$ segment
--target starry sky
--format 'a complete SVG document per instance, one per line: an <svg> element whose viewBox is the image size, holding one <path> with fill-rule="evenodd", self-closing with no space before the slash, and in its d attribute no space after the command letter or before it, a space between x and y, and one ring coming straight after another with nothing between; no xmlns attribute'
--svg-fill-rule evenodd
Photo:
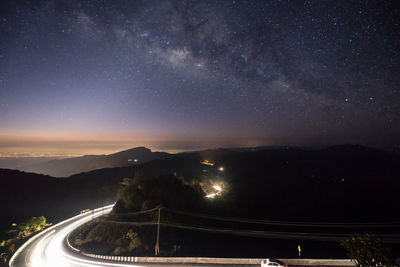
<svg viewBox="0 0 400 267"><path fill-rule="evenodd" d="M86 1L51 0L47 1L1 1L0 16L0 156L15 155L64 155L110 152L143 144L157 150L176 151L202 148L277 145L309 146L354 143L369 145L398 145L400 140L400 11L392 1L260 1L118 0L94 0Z"/></svg>

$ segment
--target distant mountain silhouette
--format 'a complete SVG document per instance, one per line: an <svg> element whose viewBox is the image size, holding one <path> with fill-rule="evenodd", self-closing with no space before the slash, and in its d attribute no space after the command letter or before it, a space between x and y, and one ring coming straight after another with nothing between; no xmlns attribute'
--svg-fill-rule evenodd
<svg viewBox="0 0 400 267"><path fill-rule="evenodd" d="M25 168L30 166L44 163L54 159L61 159L61 157L0 157L0 168L14 169L18 170L22 170Z"/></svg>
<svg viewBox="0 0 400 267"><path fill-rule="evenodd" d="M372 148L356 144L339 144L341 145L336 145L328 147L324 149L321 150L334 153L336 152L339 153L346 153L344 152L359 154L371 154L382 153L386 153L385 151Z"/></svg>
<svg viewBox="0 0 400 267"><path fill-rule="evenodd" d="M0 222L0 234L9 229L12 223L21 221L33 216L45 216L52 222L59 221L77 214L82 209L97 207L107 203L111 204L114 200L115 195L119 185L114 180L110 183L105 179L98 179L94 181L90 179L60 179L46 175L23 172L16 170L0 169L0 202L3 203L2 208L2 219Z"/></svg>
<svg viewBox="0 0 400 267"><path fill-rule="evenodd" d="M206 178L223 180L229 184L234 202L231 208L241 216L252 218L256 217L273 219L365 221L400 220L400 216L395 212L399 207L397 191L400 185L400 155L360 146L343 145L317 150L307 150L291 148L258 150L252 151L234 151L227 149L218 149L178 154L154 153L145 148L138 148L106 156L91 156L55 161L57 164L74 166L77 173L78 163L85 162L89 165L91 160L108 159L112 164L107 162L100 166L118 164L136 155L140 160L138 164L129 163L124 166L94 170L73 175L66 179L57 179L47 176L10 170L0 169L0 200L10 207L9 213L22 207L30 207L23 212L43 209L44 213L34 212L38 215L44 215L52 209L57 213L60 208L71 210L101 205L106 200L110 202L115 200L115 195L123 178L132 177L136 170L140 169L150 178L174 173L188 180ZM214 167L200 164L201 160L208 160L214 162ZM217 169L222 166L225 168L222 172Z"/></svg>
<svg viewBox="0 0 400 267"><path fill-rule="evenodd" d="M50 175L56 177L67 177L77 173L86 172L98 169L130 166L139 164L158 159L169 157L170 154L163 152L153 152L149 149L144 147L137 147L131 149L108 155L89 155L78 157L59 159L54 159L44 162L17 167L16 169L24 171Z"/></svg>
<svg viewBox="0 0 400 267"><path fill-rule="evenodd" d="M132 177L139 168L149 180L163 175L174 174L187 180L207 178L224 181L229 187L224 198L227 202L215 200L206 213L234 217L259 219L328 222L400 222L398 194L400 183L400 155L366 147L350 145L341 145L321 149L308 150L295 148L282 148L241 150L219 149L177 154L154 153L145 148L137 148L106 156L90 156L54 161L55 166L64 165L62 170L68 171L66 166L73 166L76 172L88 165L93 168L110 164L125 164L124 167L98 169L73 175L66 179L58 179L49 176L4 169L0 169L0 201L3 205L0 230L7 230L12 222L18 222L27 217L44 215L52 222L57 222L78 213L82 209L97 207L115 202L117 193L124 177ZM140 160L137 164L124 162L135 156ZM200 164L204 159L213 162L214 166ZM92 161L99 162L98 165L89 165ZM223 172L218 169L224 167Z"/></svg>
<svg viewBox="0 0 400 267"><path fill-rule="evenodd" d="M400 156L393 153L357 145L340 145L317 150L307 150L295 148L291 148L239 151L234 151L227 149L218 149L179 154L166 159L156 160L140 165L140 169L151 177L174 173L187 179L198 178L206 176L213 179L221 179L229 183L236 202L233 206L238 215L248 217L256 216L279 219L314 220L323 220L374 221L396 219L400 219L398 215L390 212L399 208L396 193L400 185ZM69 178L85 180L107 179L117 181L125 177L131 177L138 166L120 168L104 169L74 175ZM213 167L200 164L201 160L208 160L215 163ZM225 167L223 172L217 171L220 166ZM255 215L261 211L263 215Z"/></svg>

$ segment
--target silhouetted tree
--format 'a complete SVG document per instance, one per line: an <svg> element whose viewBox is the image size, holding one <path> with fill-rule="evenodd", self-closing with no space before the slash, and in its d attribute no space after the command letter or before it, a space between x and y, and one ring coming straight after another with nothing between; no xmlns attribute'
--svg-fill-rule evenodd
<svg viewBox="0 0 400 267"><path fill-rule="evenodd" d="M357 266L362 267L370 267L393 266L390 260L389 255L389 250L383 246L382 242L378 238L374 236L369 234L358 236L354 236L346 239L341 242L341 246L345 248L349 257L355 261Z"/></svg>
<svg viewBox="0 0 400 267"><path fill-rule="evenodd" d="M136 172L134 177L130 179L124 179L117 196L118 200L114 211L118 213L126 211L136 211L145 210L161 206L179 210L187 210L200 205L203 200L204 202L204 194L200 189L185 182L183 178L175 176L173 174L151 179L144 176L143 172Z"/></svg>

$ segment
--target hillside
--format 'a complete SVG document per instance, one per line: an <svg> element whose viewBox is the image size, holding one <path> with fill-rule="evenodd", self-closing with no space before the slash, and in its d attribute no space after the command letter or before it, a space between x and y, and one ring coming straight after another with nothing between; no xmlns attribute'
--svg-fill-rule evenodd
<svg viewBox="0 0 400 267"><path fill-rule="evenodd" d="M233 210L239 214L249 217L256 216L266 218L306 220L340 220L352 221L400 220L400 216L392 211L398 208L397 189L400 183L400 155L357 146L337 146L316 151L297 149L280 149L249 151L233 151L225 149L210 150L180 154L132 166L101 169L73 175L66 179L57 179L47 176L8 170L0 170L1 203L10 203L10 208L18 204L18 209L28 205L35 209L47 211L47 206L57 206L59 201L60 206L78 210L91 203L99 205L105 200L113 201L122 178L131 177L139 167L149 177L156 177L175 173L189 181L193 179L213 179L223 181L229 185L234 204ZM210 166L199 164L204 158L214 162L215 166ZM217 171L220 166L224 166L224 171Z"/></svg>
<svg viewBox="0 0 400 267"><path fill-rule="evenodd" d="M92 252L120 255L131 255L126 240L121 237L133 230L141 241L133 254L153 255L152 249L145 249L154 245L154 226L132 226L129 222L151 221L156 215L155 211L147 210L162 205L162 214L163 256L184 256L193 255L233 257L239 255L249 257L259 257L264 254L266 249L275 257L297 256L288 247L297 247L298 242L303 243L309 257L345 257L344 251L337 242L296 240L296 237L256 238L235 237L223 231L219 234L214 233L220 228L249 230L252 234L255 230L261 231L305 233L327 233L336 234L373 232L377 234L387 234L396 232L397 227L382 229L364 226L354 229L335 227L336 223L373 222L398 222L400 218L394 211L399 209L396 193L399 184L398 179L400 172L400 158L396 155L360 146L342 145L316 151L296 149L279 149L252 151L211 150L182 155L142 165L134 179L125 180L118 194L118 201L114 209L114 213L91 229L86 229L86 234L78 236L80 248ZM280 221L329 222L333 223L329 228L283 225L252 225L240 223L236 221L219 221L209 214L220 216ZM199 193L200 185L210 180L222 187L222 195L213 199L203 198ZM95 175L107 175L111 175L113 170L98 170ZM213 162L213 166L200 164L201 159ZM394 253L399 253L399 246L390 245ZM82 179L89 178L89 173L75 176ZM139 210L149 212L146 216L135 213ZM206 228L211 228L212 232L198 232ZM128 172L133 170L126 168L117 170ZM191 227L183 230L182 225ZM288 238L293 240L282 240L278 238ZM175 175L163 175L167 173L175 173Z"/></svg>
<svg viewBox="0 0 400 267"><path fill-rule="evenodd" d="M56 222L74 215L82 209L98 207L105 203L113 203L118 184L110 184L106 181L98 178L96 183L89 179L82 180L80 179L58 179L50 176L5 169L0 169L0 200L2 204L2 219L0 223L0 232L9 228L11 224L33 216L44 216L48 218L50 222Z"/></svg>
<svg viewBox="0 0 400 267"><path fill-rule="evenodd" d="M86 172L98 169L129 166L135 165L147 162L152 160L165 158L170 156L170 154L163 152L153 152L149 149L144 147L138 147L108 155L89 155L78 157L59 159L52 159L44 161L42 157L41 161L37 162L23 164L24 162L19 161L18 164L10 164L11 167L6 168L14 168L23 171L31 172L50 175L54 177L67 177L77 173ZM2 166L5 167L7 162L4 159Z"/></svg>
<svg viewBox="0 0 400 267"><path fill-rule="evenodd" d="M153 161L139 166L150 177L174 173L189 180L207 178L226 181L230 186L230 190L235 200L234 210L239 214L252 217L256 214L262 217L282 219L311 220L343 220L347 221L368 220L400 220L400 216L392 211L399 207L396 198L396 192L400 182L400 159L399 155L359 146L344 145L314 151L298 149L289 149L249 151L240 152L223 149L211 150L182 154L170 158ZM122 168L104 169L75 175L70 178L90 179L107 178L117 180L123 177L131 177L135 171L136 166ZM216 162L213 167L199 164L204 158ZM225 167L223 172L218 171L219 166Z"/></svg>
<svg viewBox="0 0 400 267"><path fill-rule="evenodd" d="M146 179L153 179L166 175L173 175L183 177L185 181L210 181L223 182L226 186L223 193L223 201L213 200L210 205L206 205L200 213L256 219L326 222L400 222L400 215L395 211L399 209L397 193L400 183L400 155L359 146L343 145L319 150L307 150L291 148L235 151L222 149L185 153L132 166L101 169L73 175L65 179L59 179L49 176L4 169L0 169L0 202L4 203L2 220L0 227L2 231L7 230L11 223L33 216L46 216L50 222L57 222L73 215L83 209L96 207L117 201L117 193L124 178L131 177L139 170L145 174ZM214 162L214 166L200 164L203 159Z"/></svg>

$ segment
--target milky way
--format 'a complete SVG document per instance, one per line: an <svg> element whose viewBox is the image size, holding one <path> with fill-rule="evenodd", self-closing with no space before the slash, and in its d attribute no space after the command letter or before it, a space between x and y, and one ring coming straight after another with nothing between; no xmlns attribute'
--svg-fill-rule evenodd
<svg viewBox="0 0 400 267"><path fill-rule="evenodd" d="M302 145L348 143L397 145L400 140L400 42L399 9L390 1L117 1L55 1L2 1L0 24L0 137L6 140L17 136L29 138L94 138L98 140L145 140L155 142L163 140L205 143L214 139L213 146L266 145Z"/></svg>

